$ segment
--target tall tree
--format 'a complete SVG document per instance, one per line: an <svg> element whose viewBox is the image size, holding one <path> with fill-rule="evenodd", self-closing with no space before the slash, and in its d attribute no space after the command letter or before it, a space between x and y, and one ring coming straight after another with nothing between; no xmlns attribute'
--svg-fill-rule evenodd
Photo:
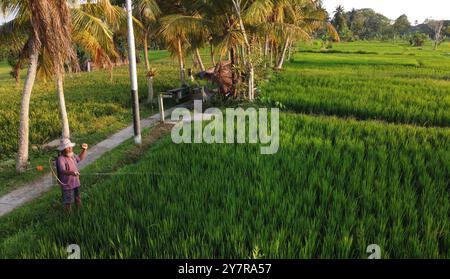
<svg viewBox="0 0 450 279"><path fill-rule="evenodd" d="M444 25L444 21L440 20L435 20L429 19L427 20L426 21L427 26L428 25L431 30L433 34L434 44L434 50L437 50L438 47L443 40L443 35L442 33Z"/></svg>
<svg viewBox="0 0 450 279"><path fill-rule="evenodd" d="M29 57L29 64L21 99L20 120L19 134L18 149L16 160L16 170L19 172L23 172L27 169L29 156L29 107L31 95L33 88L36 76L38 63L39 52L40 48L40 43L35 39L33 34L28 45L27 50Z"/></svg>
<svg viewBox="0 0 450 279"><path fill-rule="evenodd" d="M11 22L2 26L2 30L9 30L8 34L13 34L10 36L5 35L4 32L0 32L1 39L2 42L6 42L8 37L12 38L13 46L17 47L17 44L23 44L23 55L28 57L29 61L29 65L27 74L22 92L21 100L20 121L19 135L18 150L16 158L16 170L19 172L24 172L27 168L28 164L29 152L29 107L31 95L35 80L37 71L39 53L41 48L41 42L39 39L37 30L33 28L26 42L22 43L20 42L24 40L17 39L21 36L16 36L18 32L11 32L14 28ZM8 14L23 9L23 5L27 5L28 3L24 1L20 2L14 1L0 1L0 7L3 14ZM15 20L23 22L24 18L20 12ZM21 31L18 28L17 31Z"/></svg>
<svg viewBox="0 0 450 279"><path fill-rule="evenodd" d="M208 28L208 23L195 7L196 2L190 4L190 1L168 1L161 5L161 9L169 14L163 17L159 20L160 24L160 28L159 33L167 44L170 51L178 58L180 75L180 80L182 85L186 84L185 71L185 57L190 49L193 51L200 46L193 44L193 42L198 40L199 34L205 33ZM196 40L191 40L191 36L197 38Z"/></svg>
<svg viewBox="0 0 450 279"><path fill-rule="evenodd" d="M142 36L141 34L143 44L144 54L144 60L147 71L150 71L149 52L148 53L149 47L149 40L151 35L155 32L156 28L156 21L160 15L161 11L158 4L156 0L139 0L135 1L134 12L135 16L142 24Z"/></svg>
<svg viewBox="0 0 450 279"><path fill-rule="evenodd" d="M122 21L116 16L123 13L120 8L113 8L107 0L97 0L98 4L83 5L83 8L70 10L65 0L46 1L42 0L37 1L27 0L2 0L0 4L0 10L16 13L15 19L0 27L1 42L20 50L21 57L28 57L29 65L22 95L19 135L19 143L16 162L16 169L20 172L26 171L29 154L29 106L32 89L38 72L45 76L55 76L57 92L60 108L62 132L62 137L70 137L70 132L64 97L63 85L64 65L69 64L77 66L77 61L72 41L72 36L76 43L82 45L92 56L97 63L110 62L110 56L112 57L116 54L112 41L112 33L109 29L107 22L113 22L117 24ZM100 20L96 15L104 15Z"/></svg>
<svg viewBox="0 0 450 279"><path fill-rule="evenodd" d="M64 69L64 63L68 61L75 61L75 53L72 48L70 14L66 1L62 0L49 1L41 0L31 0L27 3L31 13L31 20L32 32L28 44L30 56L30 63L22 97L20 128L19 133L19 150L17 155L16 168L19 172L26 171L28 160L29 130L29 106L30 98L36 75L38 62L39 50L44 49L49 58L48 63L53 70L57 78L57 90L60 101L64 97L63 93L62 80ZM60 102L60 107L62 119L63 132L63 136L66 136L68 132L68 125L67 116L65 112L65 106L64 102Z"/></svg>
<svg viewBox="0 0 450 279"><path fill-rule="evenodd" d="M295 1L278 1L274 3L266 22L262 23L266 34L270 34L272 45L276 48L271 50L271 53L276 53L280 55L275 55L276 63L275 68L280 70L283 66L287 52L292 44L300 40L305 41L311 39L314 32L321 29L326 29L326 31L334 40L339 41L339 36L333 26L328 21L328 17L326 11L315 3L311 1L293 0Z"/></svg>
<svg viewBox="0 0 450 279"><path fill-rule="evenodd" d="M349 37L350 30L347 23L348 21L347 16L345 12L345 10L343 6L340 5L336 8L334 16L331 22L336 29L339 34L340 37L344 39Z"/></svg>
<svg viewBox="0 0 450 279"><path fill-rule="evenodd" d="M147 78L147 103L153 103L153 85L154 81L155 71L152 71L150 64L149 51L149 42L150 38L154 36L156 32L157 19L161 15L161 11L158 4L156 0L138 0L134 7L134 14L139 20L142 24L142 28L137 30L141 30L141 36L143 44L144 56L144 60L147 72L146 76Z"/></svg>
<svg viewBox="0 0 450 279"><path fill-rule="evenodd" d="M411 28L411 24L409 21L407 16L406 15L402 15L398 18L397 18L393 25L393 27L395 34L397 34L401 36L404 36L410 32Z"/></svg>
<svg viewBox="0 0 450 279"><path fill-rule="evenodd" d="M245 46L247 49L248 53L252 53L252 48L246 31L242 15L242 10L243 6L241 0L232 0L233 5L239 25L241 31L244 39ZM253 63L250 58L248 60L243 63L246 64L248 71L248 97L250 101L254 100L255 96L254 71Z"/></svg>
<svg viewBox="0 0 450 279"><path fill-rule="evenodd" d="M357 10L353 9L352 11L348 13L349 24L351 31L356 38L363 39L380 39L388 33L391 26L391 21L386 17L378 13L371 9L363 9Z"/></svg>

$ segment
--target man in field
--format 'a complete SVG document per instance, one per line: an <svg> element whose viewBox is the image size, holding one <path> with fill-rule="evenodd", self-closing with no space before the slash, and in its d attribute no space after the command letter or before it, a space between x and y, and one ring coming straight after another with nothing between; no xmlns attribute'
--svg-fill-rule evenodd
<svg viewBox="0 0 450 279"><path fill-rule="evenodd" d="M76 145L69 140L71 139L62 139L60 145L58 149L61 153L57 160L56 164L58 175L59 184L61 185L62 193L62 197L65 211L70 213L72 204L76 204L78 208L81 207L80 186L80 174L78 168L78 164L82 161L87 157L87 153L88 145L83 143L82 148L82 152L78 155L74 154L73 149Z"/></svg>

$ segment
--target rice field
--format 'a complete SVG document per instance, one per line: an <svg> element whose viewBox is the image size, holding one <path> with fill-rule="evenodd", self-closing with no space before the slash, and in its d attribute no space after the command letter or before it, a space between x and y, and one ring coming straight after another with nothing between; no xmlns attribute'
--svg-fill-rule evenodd
<svg viewBox="0 0 450 279"><path fill-rule="evenodd" d="M437 126L446 127L450 126L450 43L444 43L438 52L432 51L430 45L422 49L409 47L405 44L376 43L360 42L359 43L337 44L332 50L321 51L318 46L302 46L299 53L294 54L292 64L270 84L264 88L266 97L281 103L294 112L333 115L363 119L374 119L397 123L414 124L424 126Z"/></svg>
<svg viewBox="0 0 450 279"><path fill-rule="evenodd" d="M85 258L246 258L256 246L268 258L364 258L366 246L374 242L383 247L383 258L430 258L449 257L448 185L450 169L450 131L446 129L428 129L340 119L333 117L315 117L283 113L281 121L282 131L281 150L274 156L263 157L255 145L174 145L169 138L162 140L147 152L139 162L122 168L117 176L94 185L89 185L83 192L85 208L69 218L62 213L54 213L38 222L25 225L19 232L5 233L0 240L1 257L50 258L65 257L67 243L78 243ZM14 215L4 219L3 230L11 230L6 226ZM58 190L52 196L52 204L58 204ZM131 172L143 175L125 175Z"/></svg>
<svg viewBox="0 0 450 279"><path fill-rule="evenodd" d="M345 94L351 96L348 87L336 86L342 96L342 100L329 91L327 84L347 78L353 83L365 70L369 84L360 88L364 91L374 87L388 95L398 82L409 84L415 79L384 78L384 84L370 81L388 73L384 67L405 67L404 75L416 74L419 79L432 81L430 70L422 70L399 65L379 66L380 60L391 61L383 54L373 57L360 54L343 54L338 59L351 59L354 66L333 64L334 53L299 52L286 69L262 87L264 100L281 101L290 110L280 114L281 137L279 153L269 156L262 156L258 145L244 144L173 144L170 137L165 137L143 153L135 163L124 159L123 153L131 147L129 142L102 158L82 176L84 208L67 217L60 208L60 193L58 189L0 219L0 258L67 258L66 247L70 244L80 244L82 258L204 258L247 259L255 256L253 251L259 251L257 257L271 259L330 259L367 259L366 247L371 244L379 244L383 258L450 258L449 192L450 188L450 129L447 122L436 122L436 111L423 106L424 115L416 113L417 103L401 106L391 105L392 97L379 104L373 99L357 102L338 113L330 108L345 107ZM396 46L383 43L358 43L338 46L351 52L371 50L380 54L383 49L393 53ZM310 100L320 100L315 91L307 95L303 78L309 77L320 82L310 88L322 86L323 98L331 105L318 108L304 105ZM436 87L430 82L424 93L419 90L410 95L425 101L440 94L448 99L444 86ZM110 177L97 177L91 173L117 171L117 175ZM407 96L392 91L401 104L406 102ZM282 91L290 89L291 101L287 102ZM393 111L375 110L381 105L389 107ZM314 46L302 46L300 50L307 49L315 51ZM450 85L450 81L441 78L440 83ZM399 60L410 59L408 54L400 56ZM427 52L430 60L436 59ZM331 62L326 64L328 55Z"/></svg>

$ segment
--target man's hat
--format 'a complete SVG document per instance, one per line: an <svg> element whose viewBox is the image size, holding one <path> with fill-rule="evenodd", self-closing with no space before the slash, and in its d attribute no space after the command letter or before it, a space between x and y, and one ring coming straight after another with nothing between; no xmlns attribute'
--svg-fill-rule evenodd
<svg viewBox="0 0 450 279"><path fill-rule="evenodd" d="M75 147L76 145L76 144L71 142L70 139L66 138L62 139L61 138L60 144L58 148L58 151L62 151L66 149L67 148L71 147Z"/></svg>

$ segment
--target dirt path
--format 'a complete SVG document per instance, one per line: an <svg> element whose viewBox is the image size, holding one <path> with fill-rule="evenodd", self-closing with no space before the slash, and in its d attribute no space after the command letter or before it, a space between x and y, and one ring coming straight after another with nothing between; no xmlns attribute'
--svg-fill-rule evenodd
<svg viewBox="0 0 450 279"><path fill-rule="evenodd" d="M0 198L0 217L3 216L17 208L38 197L42 194L50 190L55 185L51 173L50 173L35 181L27 184L22 187L15 190L1 197ZM84 161L80 163L80 170L85 168L100 158L102 155L118 146L127 140L133 137L133 126L128 126L128 127L111 136L107 139L90 148L88 157ZM141 125L142 129L152 127L158 124L160 120L159 113L141 121ZM175 107L174 107L165 111L166 117L170 116ZM178 106L177 107L188 107L191 103L185 103Z"/></svg>

